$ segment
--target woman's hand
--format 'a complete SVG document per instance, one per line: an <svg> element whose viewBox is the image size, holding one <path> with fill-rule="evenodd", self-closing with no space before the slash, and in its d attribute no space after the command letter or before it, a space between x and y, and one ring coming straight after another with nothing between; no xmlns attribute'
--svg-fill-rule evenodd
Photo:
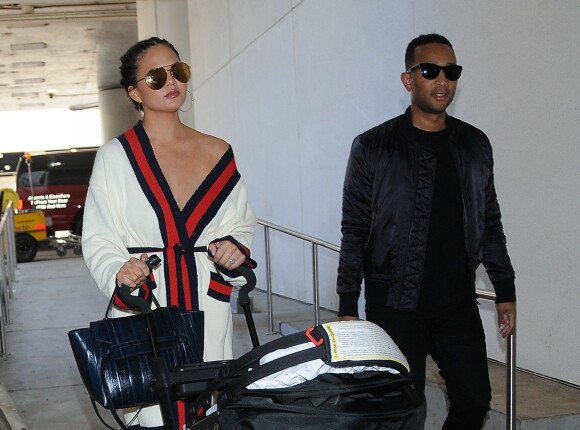
<svg viewBox="0 0 580 430"><path fill-rule="evenodd" d="M232 271L246 261L246 257L238 248L235 244L227 240L213 242L207 247L213 257L214 262Z"/></svg>
<svg viewBox="0 0 580 430"><path fill-rule="evenodd" d="M117 285L123 284L129 286L131 290L137 288L143 284L149 275L150 271L146 263L148 255L144 253L142 253L139 259L133 257L126 261L117 273L116 277Z"/></svg>

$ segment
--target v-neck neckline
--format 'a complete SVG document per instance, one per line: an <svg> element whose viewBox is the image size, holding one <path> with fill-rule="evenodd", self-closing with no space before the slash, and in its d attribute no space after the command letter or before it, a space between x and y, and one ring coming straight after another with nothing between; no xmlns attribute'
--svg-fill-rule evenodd
<svg viewBox="0 0 580 430"><path fill-rule="evenodd" d="M195 204L201 199L211 184L211 178L215 175L216 171L222 164L224 159L232 149L230 148L222 155L216 164L212 167L208 173L189 197L181 209L160 165L155 154L153 147L145 129L141 122L140 125L145 138L142 142L144 152L151 165L152 170L157 172L157 180L167 196L169 203L175 212L181 214L188 214L195 208Z"/></svg>

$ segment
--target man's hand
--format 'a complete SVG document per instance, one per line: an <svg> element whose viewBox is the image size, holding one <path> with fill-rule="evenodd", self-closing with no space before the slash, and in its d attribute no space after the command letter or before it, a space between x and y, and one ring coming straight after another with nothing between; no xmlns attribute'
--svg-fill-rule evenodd
<svg viewBox="0 0 580 430"><path fill-rule="evenodd" d="M516 328L516 302L507 302L505 303L500 303L496 304L496 306L498 317L498 324L501 336L505 338L514 333Z"/></svg>

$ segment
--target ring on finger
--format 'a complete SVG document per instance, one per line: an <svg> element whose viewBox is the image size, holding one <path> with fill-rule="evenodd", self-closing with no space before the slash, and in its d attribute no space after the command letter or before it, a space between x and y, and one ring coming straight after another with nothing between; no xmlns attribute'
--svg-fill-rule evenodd
<svg viewBox="0 0 580 430"><path fill-rule="evenodd" d="M228 261L231 265L235 264L235 260L233 259L229 259L229 261Z"/></svg>

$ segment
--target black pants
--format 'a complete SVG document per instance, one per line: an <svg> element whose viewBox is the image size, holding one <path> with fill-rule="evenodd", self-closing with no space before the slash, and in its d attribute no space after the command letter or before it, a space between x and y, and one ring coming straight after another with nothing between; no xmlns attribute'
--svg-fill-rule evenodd
<svg viewBox="0 0 580 430"><path fill-rule="evenodd" d="M463 430L480 430L490 408L491 394L484 332L477 304L472 301L453 311L439 317L428 317L418 312L398 311L385 307L367 303L366 314L367 320L381 326L390 336L399 347L409 362L414 377L415 389L424 397L425 386L426 356L430 355L437 364L441 375L445 382L449 401L449 413L443 427L444 430L458 429Z"/></svg>

